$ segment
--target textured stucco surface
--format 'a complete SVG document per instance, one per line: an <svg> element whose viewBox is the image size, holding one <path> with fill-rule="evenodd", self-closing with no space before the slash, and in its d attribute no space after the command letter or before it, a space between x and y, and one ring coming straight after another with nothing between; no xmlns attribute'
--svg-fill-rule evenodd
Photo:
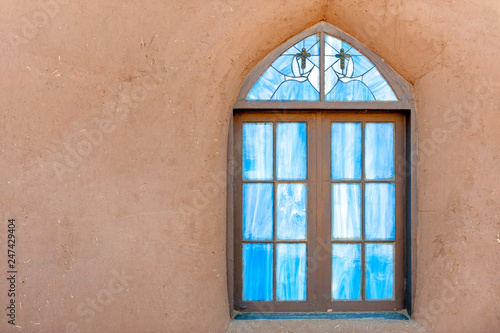
<svg viewBox="0 0 500 333"><path fill-rule="evenodd" d="M446 1L350 0L327 1L211 0L169 1L63 0L57 2L29 0L3 3L0 13L0 130L0 194L2 225L10 218L17 219L18 328L11 327L2 314L1 332L224 332L229 324L226 270L226 183L227 140L232 107L242 82L253 66L286 40L322 19L360 40L414 85L419 140L418 189L418 262L414 323L403 324L371 323L373 331L420 332L420 324L434 332L498 332L500 325L500 202L500 132L500 5L497 0ZM337 324L349 331L363 332L363 322L342 322L326 328L323 324L282 322L257 329L250 322L248 332L315 331L334 331ZM0 304L6 305L7 280L0 279ZM6 230L0 233L0 253L6 253ZM0 258L0 272L6 271L6 256ZM245 331L245 327L232 327L231 331Z"/></svg>
<svg viewBox="0 0 500 333"><path fill-rule="evenodd" d="M264 321L232 321L228 328L227 333L248 333L252 332L259 333L275 332L284 333L294 333L323 332L339 333L343 332L358 333L382 333L387 332L410 333L423 333L428 332L423 326L414 321L398 321L365 319L367 320L288 320L284 321L278 320L273 320L268 322Z"/></svg>

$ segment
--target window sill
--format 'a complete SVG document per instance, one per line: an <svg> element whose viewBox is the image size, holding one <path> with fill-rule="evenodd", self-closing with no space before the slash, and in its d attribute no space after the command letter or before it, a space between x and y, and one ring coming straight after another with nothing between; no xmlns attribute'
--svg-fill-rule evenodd
<svg viewBox="0 0 500 333"><path fill-rule="evenodd" d="M347 319L365 319L388 320L410 320L410 319L406 312L400 311L402 312L349 312L335 313L331 312L323 313L299 313L301 312L293 313L239 313L235 314L234 320L297 320L326 319L330 320Z"/></svg>
<svg viewBox="0 0 500 333"><path fill-rule="evenodd" d="M322 332L385 332L422 333L428 332L423 326L410 319L405 312L368 312L364 313L242 313L235 314L235 318L231 321L226 333L263 332L269 333L278 332Z"/></svg>

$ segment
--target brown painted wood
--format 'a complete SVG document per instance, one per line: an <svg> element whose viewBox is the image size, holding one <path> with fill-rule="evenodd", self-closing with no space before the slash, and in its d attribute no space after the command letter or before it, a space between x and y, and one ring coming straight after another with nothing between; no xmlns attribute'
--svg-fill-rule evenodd
<svg viewBox="0 0 500 333"><path fill-rule="evenodd" d="M235 131L233 136L234 146L234 169L239 170L233 175L234 183L233 189L234 193L234 213L233 217L234 225L234 234L232 242L234 246L233 248L234 258L234 269L231 275L234 275L234 309L239 310L243 310L241 297L242 293L242 282L241 278L242 264L241 257L242 259L242 248L239 240L242 239L242 193L241 189L242 177L241 172L242 150L242 141L241 124L240 119L234 117L233 122Z"/></svg>
<svg viewBox="0 0 500 333"><path fill-rule="evenodd" d="M244 110L246 109L261 110L265 112L264 110L325 110L334 111L357 110L366 110L367 112L373 110L377 111L392 110L405 110L410 107L410 103L407 101L395 101L391 102L381 101L359 101L361 102L353 101L348 102L332 101L320 101L316 102L298 101L250 101L240 100L235 103L234 108L236 110Z"/></svg>
<svg viewBox="0 0 500 333"><path fill-rule="evenodd" d="M235 145L234 140L233 131L229 131L228 136L228 145L227 152L228 156L227 175L227 185L226 189L227 193L227 201L228 203L226 207L227 220L226 233L226 251L228 279L227 283L228 287L228 293L230 309L230 316L233 317L234 305L234 283L235 279L234 274L234 230L234 209L235 207L233 203L235 202L233 186L234 184L234 178L235 174L238 170L235 169L234 150ZM231 117L230 122L230 128L233 128L233 120Z"/></svg>
<svg viewBox="0 0 500 333"><path fill-rule="evenodd" d="M320 32L320 41L321 45L320 50L320 79L320 101L323 102L325 101L325 91L326 90L321 87L325 87L325 69L324 71L325 65L325 47L323 47L325 39L325 34L322 30L322 32Z"/></svg>

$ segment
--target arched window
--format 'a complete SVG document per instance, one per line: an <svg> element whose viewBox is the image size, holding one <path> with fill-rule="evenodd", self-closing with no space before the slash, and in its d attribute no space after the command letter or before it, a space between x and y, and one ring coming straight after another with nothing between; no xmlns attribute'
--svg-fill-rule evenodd
<svg viewBox="0 0 500 333"><path fill-rule="evenodd" d="M253 69L242 86L234 111L231 151L234 195L232 199L233 215L229 226L231 247L229 253L230 279L235 282L230 291L235 310L246 312L394 311L410 307L411 289L411 213L413 209L410 199L412 169L407 167L412 143L411 116L414 111L409 85L381 59L351 37L325 23L320 23L274 51Z"/></svg>
<svg viewBox="0 0 500 333"><path fill-rule="evenodd" d="M255 83L246 96L246 100L267 100L290 101L296 100L309 101L318 101L323 100L332 101L397 101L395 94L387 82L370 60L360 52L344 41L325 33L326 34L314 34L303 39L288 49L271 64Z"/></svg>

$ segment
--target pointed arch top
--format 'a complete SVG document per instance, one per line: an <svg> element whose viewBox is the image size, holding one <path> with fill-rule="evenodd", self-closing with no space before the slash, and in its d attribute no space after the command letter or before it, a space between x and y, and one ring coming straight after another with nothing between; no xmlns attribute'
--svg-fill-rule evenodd
<svg viewBox="0 0 500 333"><path fill-rule="evenodd" d="M349 35L325 22L321 22L292 38L265 57L249 74L243 83L234 108L274 108L355 109L409 109L413 100L410 85L380 57Z"/></svg>

